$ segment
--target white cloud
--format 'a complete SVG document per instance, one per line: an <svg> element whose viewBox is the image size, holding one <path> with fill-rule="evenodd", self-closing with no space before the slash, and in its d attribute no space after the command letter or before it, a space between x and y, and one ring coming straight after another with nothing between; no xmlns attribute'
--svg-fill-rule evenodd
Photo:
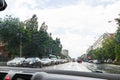
<svg viewBox="0 0 120 80"><path fill-rule="evenodd" d="M61 39L64 47L69 49L72 56L79 55L83 54L88 47L93 43L95 35L97 37L101 35L106 32L114 32L116 29L116 25L113 23L108 23L109 20L113 20L118 16L120 7L119 5L120 3L116 3L111 5L105 6L107 7L101 6L95 6L97 7L88 6L82 3L82 4L70 6L65 7L58 9L44 10L43 12L44 20L47 21L47 22L49 26L49 31L53 33L55 35L54 33L57 28L63 28L67 29L64 35L59 34L58 37L60 36ZM75 31L77 32L74 32ZM94 35L91 35L92 34Z"/></svg>
<svg viewBox="0 0 120 80"><path fill-rule="evenodd" d="M60 8L42 9L36 8L36 6L40 3L36 3L36 0L29 0L29 4L28 1L22 0L16 0L15 3L15 4L8 6L8 8L5 12L2 12L2 16L9 11L9 14L12 14L19 17L23 20L24 20L31 17L35 12L39 18L39 24L40 24L44 21L45 21L49 28L48 28L49 30L48 31L52 33L54 37L60 37L61 41L63 45L63 48L69 49L70 55L73 57L75 57L84 53L85 53L86 49L94 42L94 37L98 37L97 38L101 35L106 32L113 32L116 30L116 26L115 23L108 23L108 21L114 20L114 18L118 17L119 12L120 8L120 1L115 2L106 6L101 5L95 6L86 5L86 3L82 2L80 2L75 5L73 4L74 5L65 6Z"/></svg>

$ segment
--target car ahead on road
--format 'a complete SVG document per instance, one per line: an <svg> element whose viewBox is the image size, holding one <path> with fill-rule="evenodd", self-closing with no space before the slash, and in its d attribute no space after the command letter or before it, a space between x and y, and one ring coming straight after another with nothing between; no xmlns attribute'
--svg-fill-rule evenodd
<svg viewBox="0 0 120 80"><path fill-rule="evenodd" d="M82 60L81 59L77 59L78 64L79 63L82 63Z"/></svg>
<svg viewBox="0 0 120 80"><path fill-rule="evenodd" d="M52 60L51 60L48 58L42 58L41 61L43 65L44 66L48 66L52 64Z"/></svg>
<svg viewBox="0 0 120 80"><path fill-rule="evenodd" d="M23 63L22 64L23 67L40 67L41 68L42 67L42 63L40 59L35 57L36 58L33 57L25 59Z"/></svg>
<svg viewBox="0 0 120 80"><path fill-rule="evenodd" d="M16 57L18 58L15 58L7 62L7 66L21 66L25 59L26 58L22 58Z"/></svg>

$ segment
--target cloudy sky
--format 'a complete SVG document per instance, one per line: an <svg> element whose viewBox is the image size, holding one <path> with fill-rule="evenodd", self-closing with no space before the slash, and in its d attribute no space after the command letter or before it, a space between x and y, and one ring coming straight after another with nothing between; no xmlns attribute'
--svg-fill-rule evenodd
<svg viewBox="0 0 120 80"><path fill-rule="evenodd" d="M39 26L44 20L48 26L48 32L51 33L54 38L56 37L60 38L64 49L68 49L71 57L76 57L81 55L85 53L88 47L94 43L98 38L101 35L106 32L113 33L116 31L117 27L117 25L115 25L114 19L118 17L118 15L120 12L120 0L6 0L8 6L6 10L2 12L0 12L0 17L4 17L6 15L12 15L21 19L19 20L25 20L29 18L34 14L37 14L39 21ZM110 23L108 23L108 21L113 21Z"/></svg>

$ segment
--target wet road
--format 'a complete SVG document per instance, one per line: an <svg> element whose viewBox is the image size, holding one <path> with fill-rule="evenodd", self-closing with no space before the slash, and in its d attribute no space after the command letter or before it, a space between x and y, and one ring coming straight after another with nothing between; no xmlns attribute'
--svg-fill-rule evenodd
<svg viewBox="0 0 120 80"><path fill-rule="evenodd" d="M100 71L104 73L111 73L116 74L120 74L120 65L108 64L96 64L90 63L86 63L86 66L89 70L94 71Z"/></svg>
<svg viewBox="0 0 120 80"><path fill-rule="evenodd" d="M65 70L76 71L89 72L93 72L100 71L104 73L109 73L120 74L120 65L108 64L96 64L85 62L80 63L74 62L70 62L68 63L67 63L56 65L47 66L42 68L36 68L30 69L32 68L28 68L26 69L34 70L32 69L43 70ZM23 72L26 68L26 67L22 68L24 67L18 67L20 68L16 67L12 67L0 66L0 70L16 70L20 71L18 70L22 71L23 69Z"/></svg>
<svg viewBox="0 0 120 80"><path fill-rule="evenodd" d="M80 63L74 62L71 62L67 63L56 65L47 66L42 68L31 68L33 69L29 68L23 67L25 68L21 67L12 67L0 66L0 70L6 70L4 71L12 70L21 71L25 71L26 69L29 70L64 70L77 71L88 72L92 72L92 71L88 69L86 63L84 62Z"/></svg>
<svg viewBox="0 0 120 80"><path fill-rule="evenodd" d="M48 69L57 70L55 69L60 70L69 70L78 71L91 72L86 66L86 63L84 62L80 63L74 62L71 62L67 63L56 65L51 66L42 68L43 69Z"/></svg>

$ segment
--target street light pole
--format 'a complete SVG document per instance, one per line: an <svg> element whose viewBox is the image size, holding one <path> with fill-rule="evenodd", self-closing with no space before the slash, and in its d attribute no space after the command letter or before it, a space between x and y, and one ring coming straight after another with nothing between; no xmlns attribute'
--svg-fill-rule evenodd
<svg viewBox="0 0 120 80"><path fill-rule="evenodd" d="M22 57L22 33L20 33L20 57Z"/></svg>

